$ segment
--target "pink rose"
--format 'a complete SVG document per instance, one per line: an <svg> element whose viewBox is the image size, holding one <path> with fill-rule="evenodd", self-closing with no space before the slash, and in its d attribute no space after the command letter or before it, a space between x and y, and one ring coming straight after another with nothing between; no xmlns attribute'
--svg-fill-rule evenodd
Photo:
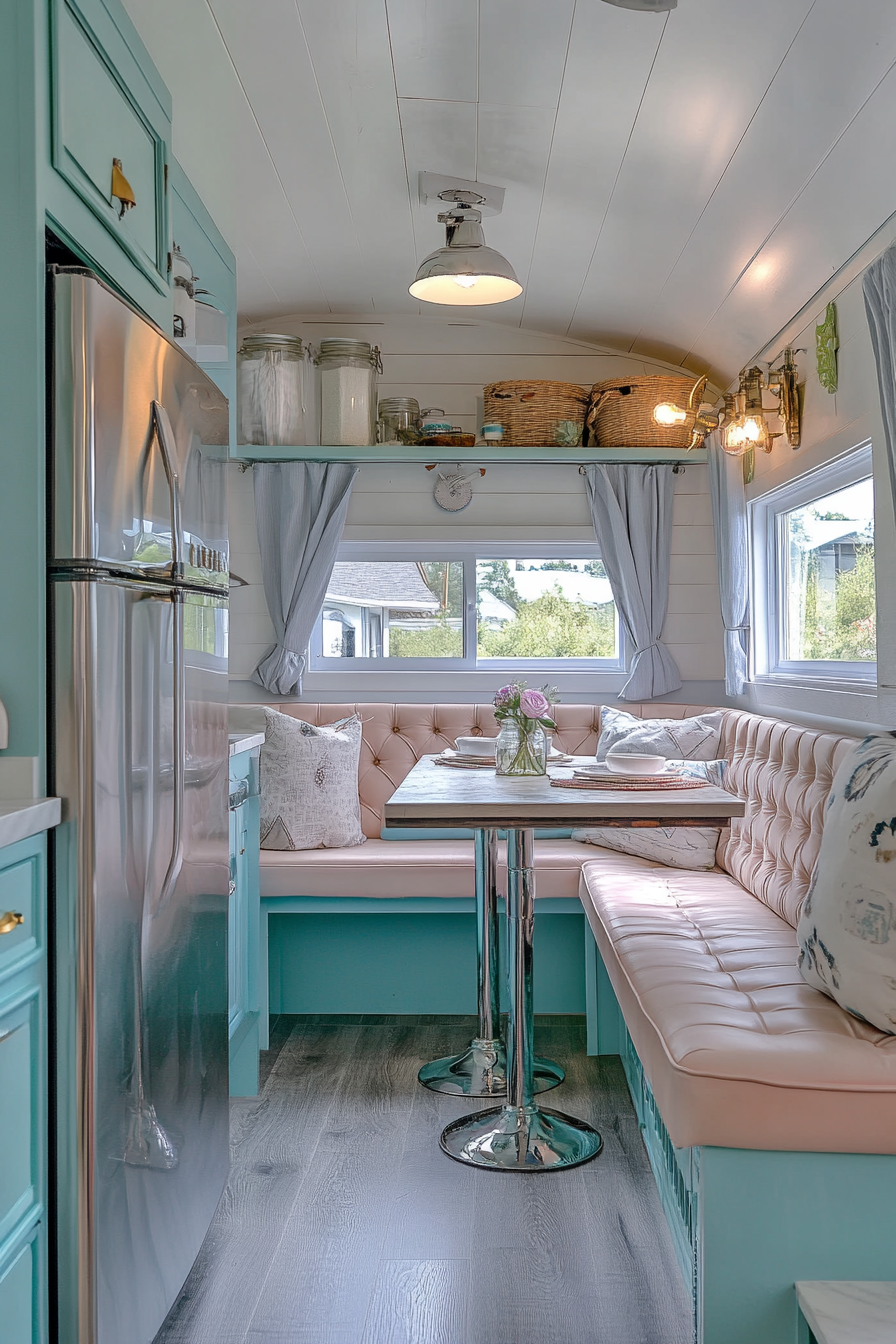
<svg viewBox="0 0 896 1344"><path fill-rule="evenodd" d="M531 719L538 719L548 716L550 709L550 703L542 692L530 689L523 692L520 699L520 709L523 715Z"/></svg>

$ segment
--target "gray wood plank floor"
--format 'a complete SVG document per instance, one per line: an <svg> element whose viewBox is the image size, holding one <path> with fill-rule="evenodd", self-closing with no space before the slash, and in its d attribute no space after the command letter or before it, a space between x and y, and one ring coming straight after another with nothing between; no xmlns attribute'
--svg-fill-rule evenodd
<svg viewBox="0 0 896 1344"><path fill-rule="evenodd" d="M271 1050L263 1054L260 1097L232 1102L232 1176L196 1263L155 1344L691 1344L691 1312L619 1062L585 1056L584 1018L542 1017L536 1020L536 1049L564 1064L568 1080L545 1099L548 1105L591 1121L604 1136L604 1149L595 1161L564 1173L519 1176L470 1170L444 1157L437 1145L442 1126L483 1103L439 1096L420 1087L415 1076L423 1061L461 1049L475 1032L473 1017L281 1017L273 1026Z"/></svg>

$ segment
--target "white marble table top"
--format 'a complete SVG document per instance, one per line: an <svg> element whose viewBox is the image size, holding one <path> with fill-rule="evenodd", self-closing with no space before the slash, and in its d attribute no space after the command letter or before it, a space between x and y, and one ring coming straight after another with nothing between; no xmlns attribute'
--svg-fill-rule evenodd
<svg viewBox="0 0 896 1344"><path fill-rule="evenodd" d="M795 1285L801 1311L819 1344L893 1344L896 1339L896 1281L802 1281Z"/></svg>
<svg viewBox="0 0 896 1344"><path fill-rule="evenodd" d="M229 736L229 756L231 757L264 745L265 737L264 729L256 732L245 730L243 731L230 731Z"/></svg>
<svg viewBox="0 0 896 1344"><path fill-rule="evenodd" d="M739 798L713 785L679 791L563 790L551 786L550 777L570 778L574 765L594 764L593 758L576 758L572 765L549 767L548 777L498 777L492 769L464 770L435 765L433 756L425 756L415 765L384 807L385 825L407 827L455 824L467 827L622 825L652 822L673 825L692 823L724 825L729 818L743 816L746 804Z"/></svg>

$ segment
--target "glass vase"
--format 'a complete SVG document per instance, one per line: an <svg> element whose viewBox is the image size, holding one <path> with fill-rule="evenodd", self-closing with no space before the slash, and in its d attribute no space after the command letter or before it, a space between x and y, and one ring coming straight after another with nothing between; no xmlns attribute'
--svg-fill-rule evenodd
<svg viewBox="0 0 896 1344"><path fill-rule="evenodd" d="M496 774L500 776L541 776L546 774L547 754L547 740L541 724L535 723L527 730L522 729L518 723L511 719L503 719L496 742Z"/></svg>

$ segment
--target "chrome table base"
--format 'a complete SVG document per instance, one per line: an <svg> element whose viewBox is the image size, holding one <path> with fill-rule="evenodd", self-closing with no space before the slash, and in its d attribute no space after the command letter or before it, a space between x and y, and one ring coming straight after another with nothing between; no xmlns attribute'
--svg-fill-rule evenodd
<svg viewBox="0 0 896 1344"><path fill-rule="evenodd" d="M504 1096L507 1092L506 1050L502 1041L475 1038L467 1050L457 1055L441 1058L425 1065L418 1073L419 1081L429 1089L443 1093L475 1097ZM560 1065L550 1060L536 1057L533 1061L533 1086L536 1093L552 1089L564 1081L565 1073Z"/></svg>
<svg viewBox="0 0 896 1344"><path fill-rule="evenodd" d="M497 831L477 829L475 833L475 892L476 900L479 1010L479 1033L466 1050L455 1056L444 1057L426 1064L418 1074L419 1083L436 1092L474 1097L504 1096L507 1092L506 1050L499 1034L497 846ZM532 1062L534 1092L549 1091L563 1081L565 1074L561 1066L547 1059L536 1058Z"/></svg>
<svg viewBox="0 0 896 1344"><path fill-rule="evenodd" d="M534 839L532 829L508 830L507 850L508 864L508 973L510 997L507 1050L508 1076L508 1100L505 1106L482 1111L449 1124L441 1135L441 1148L451 1157L466 1164L493 1170L520 1171L556 1170L578 1165L598 1155L602 1145L601 1135L584 1122L534 1105L532 969L535 879L533 861ZM477 872L481 850L477 847Z"/></svg>
<svg viewBox="0 0 896 1344"><path fill-rule="evenodd" d="M439 1145L447 1155L466 1164L507 1171L545 1171L578 1165L596 1156L602 1145L601 1137L587 1124L549 1109L542 1109L530 1104L526 1107L503 1106L482 1111L454 1122L443 1131Z"/></svg>

